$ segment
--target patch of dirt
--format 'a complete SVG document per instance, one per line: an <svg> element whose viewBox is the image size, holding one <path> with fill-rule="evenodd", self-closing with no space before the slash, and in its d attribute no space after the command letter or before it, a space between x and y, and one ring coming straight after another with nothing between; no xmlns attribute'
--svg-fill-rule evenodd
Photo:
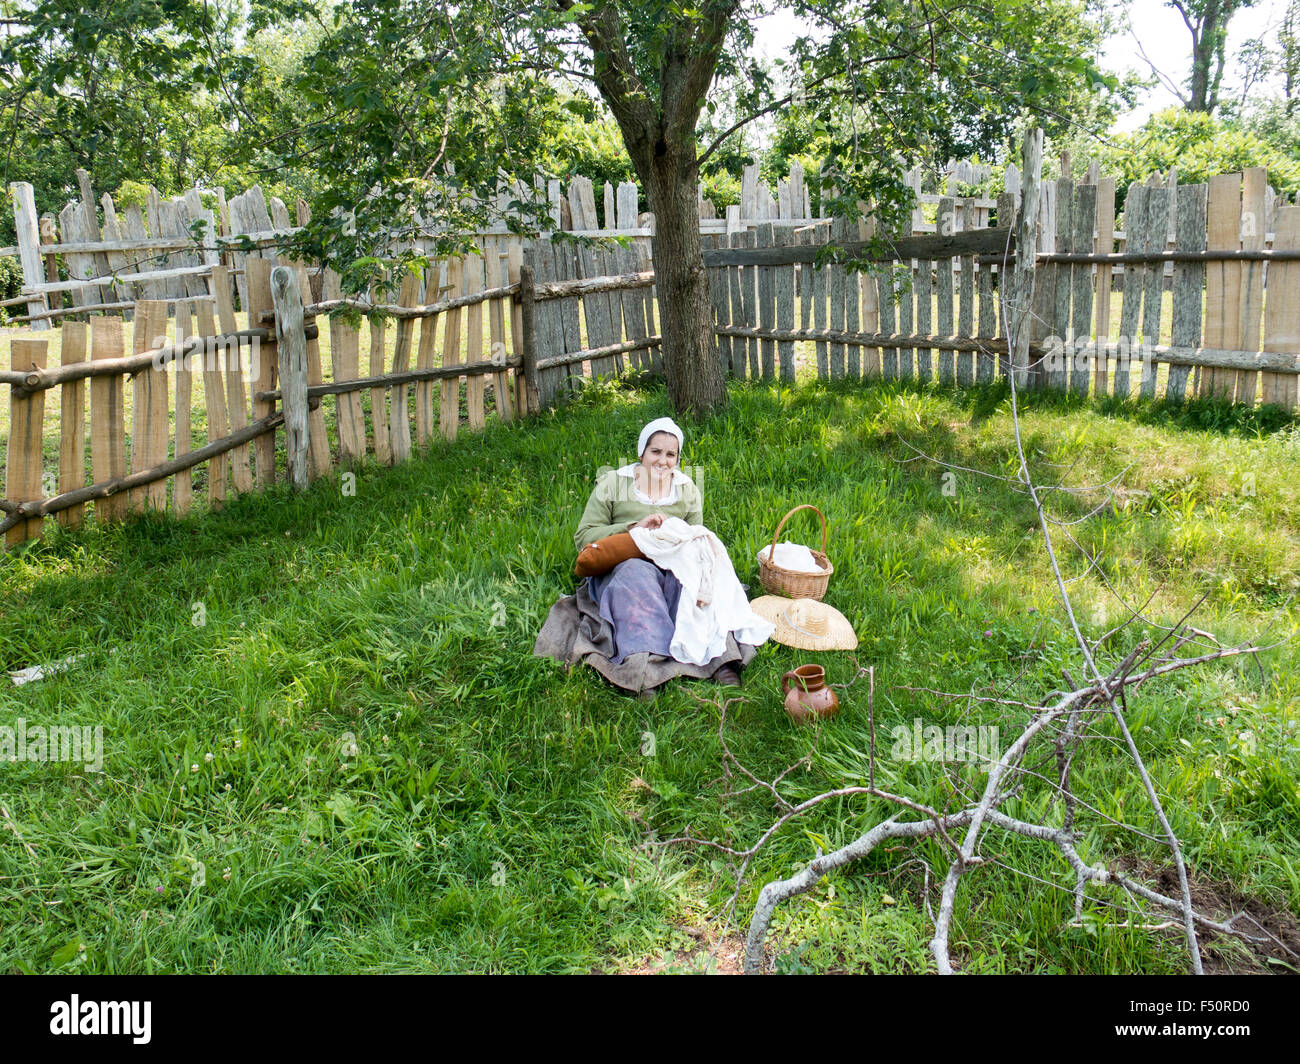
<svg viewBox="0 0 1300 1064"><path fill-rule="evenodd" d="M643 975L701 973L724 975L743 975L745 935L735 931L719 938L711 925L695 926L682 924L676 928L682 935L691 940L691 944L663 951L660 955L643 959L622 970L620 974Z"/></svg>
<svg viewBox="0 0 1300 1064"><path fill-rule="evenodd" d="M1300 921L1288 908L1243 895L1231 884L1197 876L1189 868L1189 887L1195 911L1222 923L1236 917L1231 925L1248 937L1226 936L1198 927L1204 971L1209 974L1300 974ZM1144 863L1132 867L1131 872L1168 896L1178 898L1180 891L1176 869L1171 866L1158 869Z"/></svg>

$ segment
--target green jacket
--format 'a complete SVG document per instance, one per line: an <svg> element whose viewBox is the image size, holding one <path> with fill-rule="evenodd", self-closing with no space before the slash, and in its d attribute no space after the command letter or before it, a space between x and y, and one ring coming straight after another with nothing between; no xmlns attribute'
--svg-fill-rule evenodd
<svg viewBox="0 0 1300 1064"><path fill-rule="evenodd" d="M645 504L636 499L632 479L618 474L618 470L609 470L600 476L586 506L574 538L576 547L580 551L592 542L626 531L653 512L681 518L691 525L703 525L702 498L699 489L686 475L676 471L678 501L671 504Z"/></svg>

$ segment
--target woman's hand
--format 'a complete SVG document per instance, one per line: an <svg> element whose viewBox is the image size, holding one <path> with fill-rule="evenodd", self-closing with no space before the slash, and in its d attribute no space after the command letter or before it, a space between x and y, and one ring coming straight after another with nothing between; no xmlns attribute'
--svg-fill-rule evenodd
<svg viewBox="0 0 1300 1064"><path fill-rule="evenodd" d="M649 529L655 529L661 526L665 518L662 513L652 513L631 527L638 528L643 527Z"/></svg>

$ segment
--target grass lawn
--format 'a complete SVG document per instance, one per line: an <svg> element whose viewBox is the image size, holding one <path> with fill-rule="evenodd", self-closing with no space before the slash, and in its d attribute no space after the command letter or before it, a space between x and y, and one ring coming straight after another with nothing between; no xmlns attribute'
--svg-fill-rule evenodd
<svg viewBox="0 0 1300 1064"><path fill-rule="evenodd" d="M331 477L296 499L283 491L235 500L222 513L68 532L47 522L46 539L0 558L0 663L9 670L84 654L62 674L0 692L0 724L103 726L103 773L70 763L0 763L0 971L194 972L619 971L660 963L707 968L699 930L723 909L734 885L727 855L685 846L642 848L685 831L747 847L776 817L760 791L723 801L717 712L712 685L677 683L649 704L618 694L594 673L531 657L532 642L553 600L572 591L573 531L599 466L629 459L639 426L668 410L661 386L593 385L576 401L523 426L496 423L397 468L363 467L351 496ZM998 388L957 392L849 384L733 385L726 411L688 429L683 463L696 468L708 524L728 545L742 581L756 583L754 555L791 505L813 501L830 520L831 601L861 635L857 661L876 665L878 731L913 722L999 724L1006 738L1020 719L899 688L998 689L1036 700L1077 666L1030 503L1002 482L921 462L901 441L960 465L1008 475L1015 468L1008 400ZM1300 432L1292 422L1206 403L1182 408L1032 397L1021 422L1037 476L1091 486L1119 475L1115 505L1070 531L1102 560L1098 570L1063 547L1077 609L1089 634L1100 635L1125 616L1105 582L1167 624L1208 591L1196 624L1228 642L1278 639L1294 630L1300 553ZM1293 642L1261 657L1206 665L1147 685L1129 701L1130 720L1198 885L1252 900L1287 920L1300 913L1300 656ZM1188 968L1179 933L1119 927L1131 914L1089 902L1082 927L1073 927L1073 875L1053 849L992 833L959 889L952 956L966 972L1180 972ZM779 971L930 971L923 863L946 868L943 848L930 841L882 849L779 910L769 942ZM836 683L855 675L847 653L807 654L771 644L761 649L726 720L732 751L765 779L807 756L782 787L792 802L866 778L866 683L843 691L844 713L818 728L795 728L779 708L778 678L798 663L818 660ZM1138 779L1111 741L1088 744L1076 780L1098 813L1082 820L1081 854L1159 872L1166 849L1111 822L1158 832ZM826 803L776 834L752 865L738 906L742 929L759 888L893 813L883 803L858 797ZM950 794L941 765L884 759L878 769L891 789L940 806ZM1267 967L1239 944L1206 938L1207 955L1226 968ZM1032 782L1007 812L1052 821L1048 792ZM1081 517L1104 496L1052 496L1060 517ZM816 519L799 514L786 533L809 543ZM1146 624L1105 649L1120 657ZM969 784L979 779L974 765L947 765Z"/></svg>

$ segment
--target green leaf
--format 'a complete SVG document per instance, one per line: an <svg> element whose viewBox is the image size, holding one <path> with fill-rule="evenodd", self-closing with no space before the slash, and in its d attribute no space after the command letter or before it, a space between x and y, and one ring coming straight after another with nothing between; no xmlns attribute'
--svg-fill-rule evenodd
<svg viewBox="0 0 1300 1064"><path fill-rule="evenodd" d="M82 941L79 937L71 940L53 954L50 960L51 967L61 967L67 964L79 955L85 948Z"/></svg>

